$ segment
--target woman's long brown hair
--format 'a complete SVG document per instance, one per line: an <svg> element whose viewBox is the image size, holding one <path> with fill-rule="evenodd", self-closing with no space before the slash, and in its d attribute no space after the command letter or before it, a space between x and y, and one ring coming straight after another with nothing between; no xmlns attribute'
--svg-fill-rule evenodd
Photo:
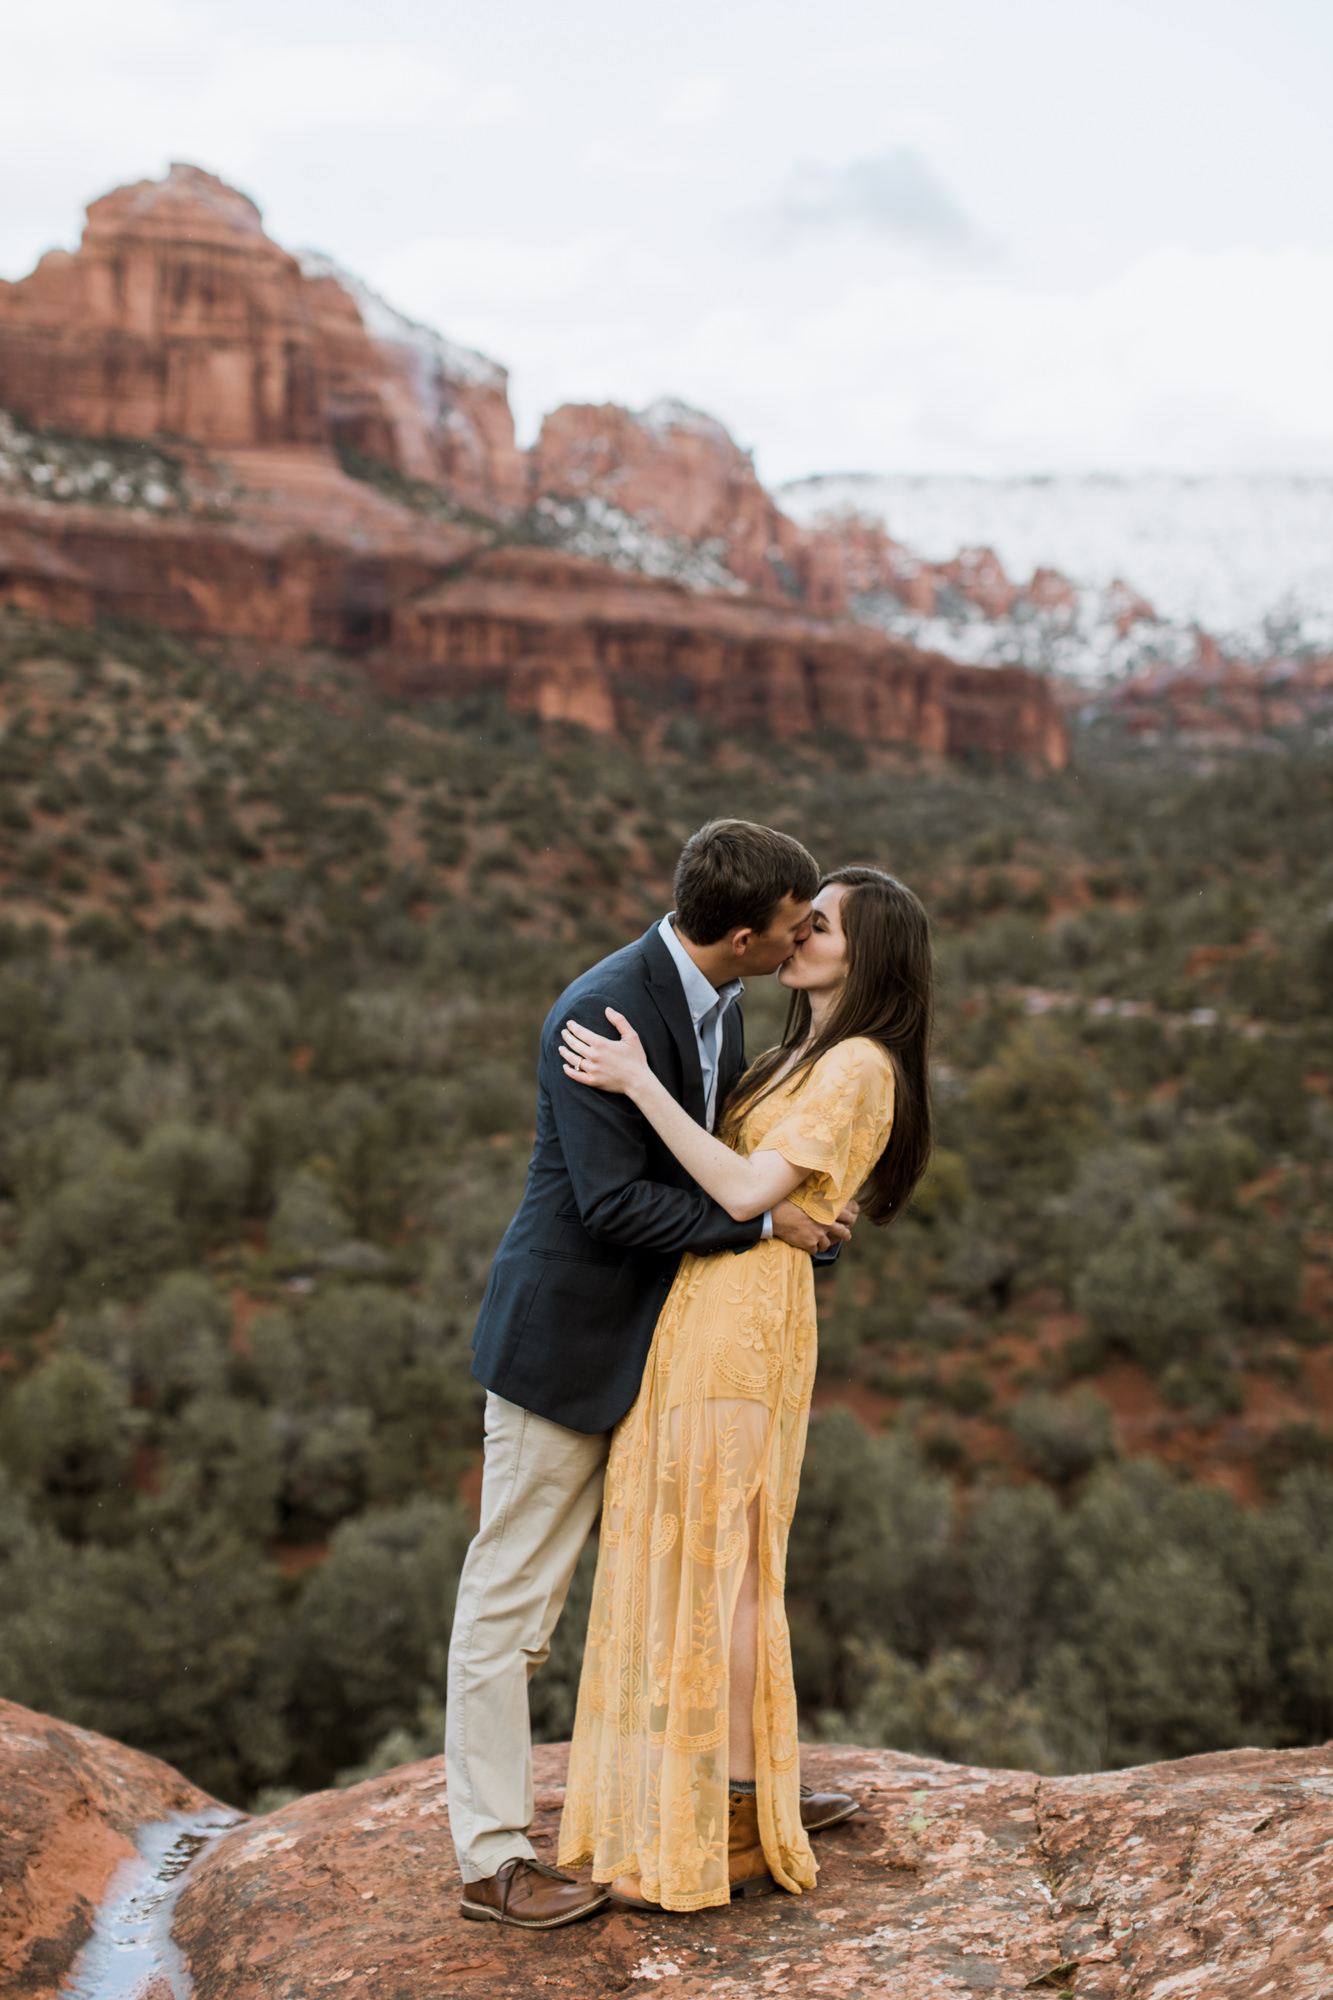
<svg viewBox="0 0 1333 2000"><path fill-rule="evenodd" d="M838 917L846 941L847 977L827 1023L780 1082L785 1090L836 1044L855 1036L874 1040L887 1052L896 1076L895 1112L889 1143L870 1173L861 1195L862 1213L882 1227L904 1210L929 1163L933 1135L928 1066L933 1016L933 985L929 922L916 894L891 876L872 868L848 867L827 875L819 886L844 886ZM778 1087L777 1073L810 1035L811 1007L807 993L793 990L781 1043L761 1055L738 1082L726 1106L726 1123L731 1129L769 1090Z"/></svg>

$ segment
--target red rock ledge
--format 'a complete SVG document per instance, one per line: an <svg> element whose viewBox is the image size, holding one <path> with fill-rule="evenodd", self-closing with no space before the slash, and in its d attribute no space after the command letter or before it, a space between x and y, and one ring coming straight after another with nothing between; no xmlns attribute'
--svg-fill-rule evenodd
<svg viewBox="0 0 1333 2000"><path fill-rule="evenodd" d="M0 1793L6 1804L0 1854L0 1988L9 2000L53 2000L62 1990L88 2000L313 2000L426 2000L426 1996L647 1993L660 1988L665 2000L783 1994L937 2000L945 1996L1064 1992L1080 2000L1322 2000L1333 1991L1333 1758L1328 1750L1238 1751L1117 1773L1052 1779L948 1765L888 1751L826 1746L805 1753L808 1778L846 1781L865 1799L864 1815L819 1839L820 1888L804 1898L777 1895L694 1917L647 1918L621 1911L542 1937L460 1920L441 1759L407 1767L346 1791L315 1794L261 1820L238 1819L154 1759L9 1704L0 1704ZM538 1851L551 1853L562 1794L565 1746L537 1752ZM140 1960L108 1952L108 1911L132 1912L118 1935L139 1939Z"/></svg>

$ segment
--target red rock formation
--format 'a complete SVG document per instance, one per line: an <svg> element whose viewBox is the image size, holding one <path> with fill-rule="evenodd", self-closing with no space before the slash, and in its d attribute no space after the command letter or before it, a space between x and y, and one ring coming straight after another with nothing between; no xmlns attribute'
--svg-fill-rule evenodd
<svg viewBox="0 0 1333 2000"><path fill-rule="evenodd" d="M118 189L90 205L80 251L47 253L29 278L0 286L0 403L37 424L94 436L148 437L164 432L219 445L319 441L325 434L317 349L297 261L265 237L258 209L248 198L198 169L177 165L166 180Z"/></svg>
<svg viewBox="0 0 1333 2000"><path fill-rule="evenodd" d="M1073 610L1077 602L1077 588L1055 569L1039 568L1025 587L1011 581L995 553L987 548L964 549L948 563L933 564L893 540L879 521L852 513L825 520L802 534L790 557L801 579L806 602L832 613L844 611L858 599L888 593L921 617L937 611L941 590L954 591L991 618L1006 618L1021 601L1043 610ZM1152 615L1151 608L1136 598L1132 617Z"/></svg>
<svg viewBox="0 0 1333 2000"><path fill-rule="evenodd" d="M80 250L49 252L25 280L0 284L0 404L34 424L91 436L149 438L164 434L215 447L349 443L388 462L408 476L442 482L465 504L492 514L512 510L526 499L525 466L515 446L504 370L409 324L324 259L308 259L310 273L265 234L256 204L212 175L177 163L165 179L118 189L90 205Z"/></svg>
<svg viewBox="0 0 1333 2000"><path fill-rule="evenodd" d="M0 403L33 425L144 440L171 433L186 476L156 513L77 500L58 505L10 482L0 506L0 600L76 620L100 611L150 619L187 634L247 635L273 643L389 648L375 668L385 680L444 691L492 678L515 704L606 731L646 697L662 707L681 700L725 728L763 723L786 737L824 728L867 739L1060 766L1066 739L1048 692L1026 675L964 670L859 626L826 624L856 596L887 588L927 611L945 582L988 604L1012 601L1012 587L986 551L934 572L869 524L850 523L831 536L805 536L781 514L724 428L676 403L635 415L617 407L566 406L546 421L529 469L515 447L504 371L407 321L323 257L294 258L267 237L253 201L195 167L174 166L166 180L119 189L91 205L80 251L50 253L26 280L0 286ZM352 447L495 518L514 511L533 493L610 501L657 532L711 549L752 594L727 600L629 580L608 569L510 552L449 574L479 546L479 536L432 520L341 471L333 446Z"/></svg>
<svg viewBox="0 0 1333 2000"><path fill-rule="evenodd" d="M799 546L800 535L760 485L750 455L739 448L720 423L677 402L663 401L638 414L616 405L564 405L546 418L532 455L533 491L576 500L597 495L662 533L698 543L711 542L730 572L756 591L778 590L783 570Z"/></svg>
<svg viewBox="0 0 1333 2000"><path fill-rule="evenodd" d="M1155 622L1156 614L1153 605L1118 577L1112 583L1107 594L1107 609L1121 638L1125 637L1137 622Z"/></svg>
<svg viewBox="0 0 1333 2000"><path fill-rule="evenodd" d="M329 452L311 449L231 454L227 472L244 481L232 518L157 517L87 506L0 500L0 547L19 551L9 567L0 553L0 600L83 623L96 611L151 621L191 636L239 635L291 646L317 642L357 650L384 640L394 603L423 588L477 543L472 534L423 522L343 473ZM48 573L41 579L25 550L40 551Z"/></svg>
<svg viewBox="0 0 1333 2000"><path fill-rule="evenodd" d="M613 1909L552 1936L464 1922L447 1823L443 1758L405 1767L341 1792L316 1793L266 1817L215 1832L225 1814L156 1762L7 1704L0 1707L0 1790L7 1804L0 1958L14 2000L53 2000L62 1989L91 1995L116 1896L135 1886L129 1837L162 1848L151 1823L181 1812L203 1829L199 1853L158 1904L140 1906L138 1964L119 1956L117 1994L141 1968L143 2000L189 1989L196 2000L412 2000L421 1995L519 2000L551 1988L575 2000L660 1986L676 2000L805 1992L839 2000L927 2000L1073 1990L1080 2000L1324 2000L1333 1987L1333 1773L1328 1750L1238 1751L1114 1773L1056 1778L956 1766L886 1750L803 1747L802 1773L818 1784L844 1784L864 1802L861 1815L818 1838L819 1888L798 1898L777 1893L692 1917L655 1917ZM542 1857L553 1853L568 1749L551 1744L536 1751L534 1844ZM129 1866L107 1895L116 1863Z"/></svg>
<svg viewBox="0 0 1333 2000"><path fill-rule="evenodd" d="M1017 669L968 669L862 626L818 620L781 599L690 593L678 585L623 575L578 559L529 549L487 552L396 613L382 674L402 691L450 695L498 687L515 706L605 730L626 722L642 702L698 714L726 729L766 726L788 739L826 729L870 743L913 743L948 757L975 754L1060 769L1067 758L1067 738L1047 683Z"/></svg>
<svg viewBox="0 0 1333 2000"><path fill-rule="evenodd" d="M74 564L40 538L21 527L7 528L0 522L0 603L63 622L86 625L92 621L93 599L89 578Z"/></svg>
<svg viewBox="0 0 1333 2000"><path fill-rule="evenodd" d="M918 614L928 616L934 612L941 580L935 568L892 539L879 521L850 512L803 534L796 548L795 561L807 602L833 615L845 612L856 599L888 592Z"/></svg>
<svg viewBox="0 0 1333 2000"><path fill-rule="evenodd" d="M1031 604L1035 610L1075 610L1080 593L1059 570L1035 570L1028 585L1014 584L992 548L963 548L951 562L929 562L894 540L882 523L861 514L842 514L805 531L793 555L807 601L828 612L842 612L858 600L886 592L925 619L938 609L941 590L952 590L991 618L1007 618L1018 604ZM1121 586L1112 612L1128 611L1130 620L1153 615L1153 607Z"/></svg>
<svg viewBox="0 0 1333 2000"><path fill-rule="evenodd" d="M978 607L990 618L1006 617L1014 605L1018 593L993 550L982 547L964 549L951 561L939 566L939 574L957 589L964 598Z"/></svg>
<svg viewBox="0 0 1333 2000"><path fill-rule="evenodd" d="M1036 570L1022 595L1034 607L1044 610L1073 611L1077 604L1077 590L1074 584L1057 570L1045 566Z"/></svg>
<svg viewBox="0 0 1333 2000"><path fill-rule="evenodd" d="M1327 723L1333 716L1333 658L1256 667L1224 660L1211 643L1200 645L1199 656L1191 666L1165 669L1103 689L1095 704L1102 713L1118 717L1132 735L1148 738L1180 736L1203 748L1235 746L1275 732Z"/></svg>
<svg viewBox="0 0 1333 2000"><path fill-rule="evenodd" d="M460 504L487 515L504 515L524 508L530 495L527 457L517 446L507 392L507 370L478 353L457 346L399 314L360 281L325 258L304 252L301 261L325 371L325 405L332 437L387 461L408 477L444 487Z"/></svg>

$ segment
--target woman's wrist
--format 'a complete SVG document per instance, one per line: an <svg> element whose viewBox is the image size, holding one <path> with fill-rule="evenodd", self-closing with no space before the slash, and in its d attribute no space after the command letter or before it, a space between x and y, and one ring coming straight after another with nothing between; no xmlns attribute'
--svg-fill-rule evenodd
<svg viewBox="0 0 1333 2000"><path fill-rule="evenodd" d="M661 1090L662 1086L651 1070L644 1066L641 1070L636 1072L627 1088L626 1094L639 1110L645 1111L654 1094L654 1090Z"/></svg>

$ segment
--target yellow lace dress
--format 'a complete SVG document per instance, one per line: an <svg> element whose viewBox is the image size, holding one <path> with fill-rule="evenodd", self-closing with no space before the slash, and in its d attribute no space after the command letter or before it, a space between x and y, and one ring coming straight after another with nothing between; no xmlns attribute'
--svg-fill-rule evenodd
<svg viewBox="0 0 1333 2000"><path fill-rule="evenodd" d="M728 1902L727 1819L728 1672L731 1621L748 1554L747 1516L757 1498L760 1626L754 1715L759 1822L766 1859L777 1882L792 1892L815 1887L816 1865L800 1819L797 1716L784 1597L786 1549L797 1493L816 1363L816 1317L811 1259L783 1242L769 1239L743 1254L685 1255L658 1322L638 1399L614 1433L606 1477L601 1539L559 1845L561 1866L591 1864L595 1880L638 1873L646 1895L679 1912ZM726 1138L743 1155L771 1149L809 1172L792 1197L814 1219L830 1222L861 1185L887 1142L895 1104L893 1067L878 1044L856 1037L832 1049L805 1076L765 1097Z"/></svg>

